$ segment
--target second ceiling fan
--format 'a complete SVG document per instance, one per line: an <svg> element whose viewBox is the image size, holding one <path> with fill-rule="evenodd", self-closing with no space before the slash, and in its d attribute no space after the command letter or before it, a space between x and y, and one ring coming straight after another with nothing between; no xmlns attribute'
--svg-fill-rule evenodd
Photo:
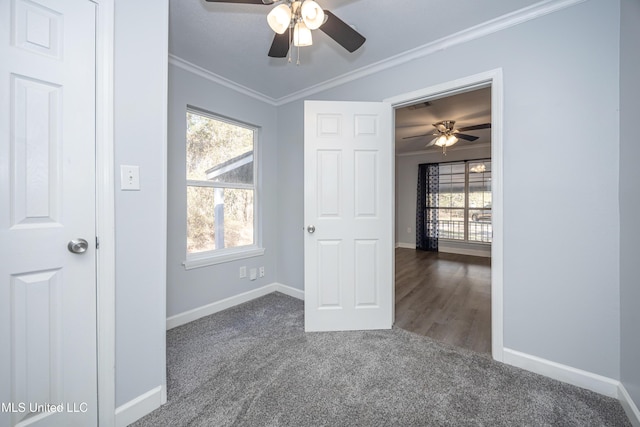
<svg viewBox="0 0 640 427"><path fill-rule="evenodd" d="M436 136L424 147L436 146L444 148L442 152L446 154L446 148L452 146L460 139L472 142L478 139L480 137L461 133L462 132L466 132L491 128L491 123L487 123L459 128L455 128L455 120L444 120L433 124L436 132L434 133L421 134L403 138L404 139L409 139L427 136Z"/></svg>
<svg viewBox="0 0 640 427"><path fill-rule="evenodd" d="M273 8L267 16L267 23L276 33L267 56L278 58L286 58L291 45L298 47L312 45L312 39L311 30L320 29L349 52L354 52L363 45L366 38L328 10L324 10L313 0L205 0L208 2L269 5L280 2L281 4Z"/></svg>

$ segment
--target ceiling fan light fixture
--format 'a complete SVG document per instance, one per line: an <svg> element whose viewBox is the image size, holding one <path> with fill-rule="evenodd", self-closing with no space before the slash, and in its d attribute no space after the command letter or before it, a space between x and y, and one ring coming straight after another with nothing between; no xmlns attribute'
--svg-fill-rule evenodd
<svg viewBox="0 0 640 427"><path fill-rule="evenodd" d="M458 142L458 138L453 135L449 134L450 135L442 135L438 137L435 143L436 146L443 147L448 147L453 145Z"/></svg>
<svg viewBox="0 0 640 427"><path fill-rule="evenodd" d="M310 30L314 30L319 28L323 24L325 20L325 14L323 10L315 1L311 0L305 0L301 7L301 16L305 24Z"/></svg>
<svg viewBox="0 0 640 427"><path fill-rule="evenodd" d="M312 37L311 30L307 27L303 21L296 23L294 28L293 43L295 47L312 46Z"/></svg>
<svg viewBox="0 0 640 427"><path fill-rule="evenodd" d="M434 145L435 145L442 148L443 150L443 154L446 155L446 149L451 146L458 142L458 138L453 135L454 134L449 133L445 133L436 138Z"/></svg>
<svg viewBox="0 0 640 427"><path fill-rule="evenodd" d="M486 171L486 167L484 163L479 163L481 164L474 165L474 166L470 168L470 172L475 173L483 173Z"/></svg>
<svg viewBox="0 0 640 427"><path fill-rule="evenodd" d="M270 27L273 31L279 34L283 34L289 27L291 20L291 10L288 6L284 4L280 4L271 10L267 16L267 20Z"/></svg>

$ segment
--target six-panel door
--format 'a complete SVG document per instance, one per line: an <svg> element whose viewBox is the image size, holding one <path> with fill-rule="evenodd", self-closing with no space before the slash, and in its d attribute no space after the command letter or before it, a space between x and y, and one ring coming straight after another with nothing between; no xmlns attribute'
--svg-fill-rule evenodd
<svg viewBox="0 0 640 427"><path fill-rule="evenodd" d="M391 107L384 103L305 101L305 108L305 280L305 331L389 329L393 322L393 281L392 272L393 252L392 237L394 200L391 186L393 157L391 129ZM312 234L306 229L310 226L316 227Z"/></svg>
<svg viewBox="0 0 640 427"><path fill-rule="evenodd" d="M95 210L95 24L96 5L88 0L0 0L0 208L0 371L0 425L40 425L89 426L97 424ZM69 251L67 245L73 239L84 239L89 242L86 252L78 254Z"/></svg>

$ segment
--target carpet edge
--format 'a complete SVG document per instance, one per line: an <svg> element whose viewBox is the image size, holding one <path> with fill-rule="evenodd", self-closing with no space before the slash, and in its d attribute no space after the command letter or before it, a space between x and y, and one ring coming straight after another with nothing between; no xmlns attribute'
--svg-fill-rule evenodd
<svg viewBox="0 0 640 427"><path fill-rule="evenodd" d="M618 390L620 381L597 374L535 356L508 348L504 348L504 363L551 378L566 383L593 391L608 397L618 398Z"/></svg>
<svg viewBox="0 0 640 427"><path fill-rule="evenodd" d="M297 299L304 300L304 291L277 282L273 282L264 286L217 301L171 316L166 319L166 331L210 315L275 292L279 292Z"/></svg>

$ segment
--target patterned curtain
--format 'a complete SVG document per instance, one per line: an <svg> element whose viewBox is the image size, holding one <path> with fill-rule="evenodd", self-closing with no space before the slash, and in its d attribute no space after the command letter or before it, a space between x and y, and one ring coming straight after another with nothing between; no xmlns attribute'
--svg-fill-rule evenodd
<svg viewBox="0 0 640 427"><path fill-rule="evenodd" d="M430 251L438 252L438 208L439 174L439 164L420 164L418 172L417 193L416 230L416 249Z"/></svg>

